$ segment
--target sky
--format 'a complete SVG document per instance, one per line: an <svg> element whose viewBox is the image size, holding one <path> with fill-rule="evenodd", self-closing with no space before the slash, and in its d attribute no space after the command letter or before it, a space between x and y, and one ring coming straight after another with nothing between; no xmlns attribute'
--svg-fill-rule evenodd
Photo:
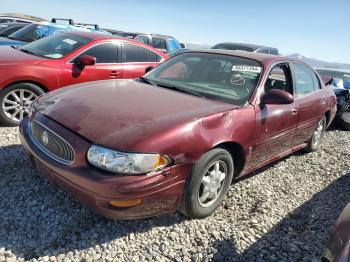
<svg viewBox="0 0 350 262"><path fill-rule="evenodd" d="M166 34L171 35L182 41L213 45L220 42L236 42L260 44L277 47L281 53L285 55L299 53L305 56L331 62L350 63L350 30L350 0L248 0L178 0L174 1L158 0L62 0L30 0L0 0L0 12L13 12L29 14L48 19L53 17L70 18L77 22L96 23L103 27L119 30Z"/></svg>

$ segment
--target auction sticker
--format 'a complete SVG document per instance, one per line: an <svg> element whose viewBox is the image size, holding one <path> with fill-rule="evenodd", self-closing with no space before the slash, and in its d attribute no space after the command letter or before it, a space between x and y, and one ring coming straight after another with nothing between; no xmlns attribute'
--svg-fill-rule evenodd
<svg viewBox="0 0 350 262"><path fill-rule="evenodd" d="M261 67L257 66L240 65L233 65L232 67L232 71L245 72L261 73L262 69Z"/></svg>

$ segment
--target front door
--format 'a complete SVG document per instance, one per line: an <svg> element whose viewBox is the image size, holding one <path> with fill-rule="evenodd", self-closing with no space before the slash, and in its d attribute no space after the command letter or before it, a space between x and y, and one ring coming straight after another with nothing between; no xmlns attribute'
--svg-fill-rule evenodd
<svg viewBox="0 0 350 262"><path fill-rule="evenodd" d="M60 82L60 87L85 82L101 80L123 78L123 74L122 65L117 62L118 51L116 43L109 42L107 43L98 44L94 46L89 48L83 52L67 63L63 65L63 70L61 70L59 82ZM88 55L96 58L96 65L86 66L82 67L77 64L78 58L83 55Z"/></svg>
<svg viewBox="0 0 350 262"><path fill-rule="evenodd" d="M257 164L269 159L274 156L282 153L291 148L293 144L294 135L297 124L297 114L295 108L295 104L294 102L290 104L270 104L257 106L255 110L256 116L256 142L252 160L252 165ZM268 76L264 86L265 93L272 89L280 89L288 92L293 95L293 85L289 63L282 63L273 67Z"/></svg>

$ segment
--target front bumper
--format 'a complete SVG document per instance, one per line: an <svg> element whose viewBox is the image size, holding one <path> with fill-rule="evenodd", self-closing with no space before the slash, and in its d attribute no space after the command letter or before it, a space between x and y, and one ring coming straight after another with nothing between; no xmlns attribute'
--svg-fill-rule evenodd
<svg viewBox="0 0 350 262"><path fill-rule="evenodd" d="M190 171L192 165L174 165L163 170L154 175L150 176L143 175L139 176L121 176L109 174L92 166L87 162L86 153L91 144L90 142L46 117L38 113L31 117L33 117L39 122L65 139L73 147L75 154L75 158L73 163L69 165L60 163L51 158L37 147L33 142L29 133L29 119L25 119L21 122L20 129L20 138L24 149L34 166L46 177L52 182L71 194L89 207L97 213L105 217L115 219L132 219L149 217L166 213L171 213L176 211L180 202L186 178ZM127 200L130 199L141 199L141 204L131 207L115 207L110 205L110 201L121 200Z"/></svg>

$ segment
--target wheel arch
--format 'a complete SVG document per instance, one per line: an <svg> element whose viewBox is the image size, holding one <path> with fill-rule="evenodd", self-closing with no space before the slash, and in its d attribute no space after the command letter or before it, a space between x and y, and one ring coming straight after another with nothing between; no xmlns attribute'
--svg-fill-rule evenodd
<svg viewBox="0 0 350 262"><path fill-rule="evenodd" d="M2 90L3 90L9 87L10 86L17 84L24 83L28 83L36 85L42 89L45 93L49 92L49 90L46 86L41 83L37 81L29 80L18 80L20 81L11 82L11 83L6 85Z"/></svg>
<svg viewBox="0 0 350 262"><path fill-rule="evenodd" d="M242 145L236 142L229 141L227 142L223 142L219 144L218 144L213 148L223 148L228 150L232 157L234 162L234 177L238 176L240 174L244 167L246 160L243 147L242 146Z"/></svg>

